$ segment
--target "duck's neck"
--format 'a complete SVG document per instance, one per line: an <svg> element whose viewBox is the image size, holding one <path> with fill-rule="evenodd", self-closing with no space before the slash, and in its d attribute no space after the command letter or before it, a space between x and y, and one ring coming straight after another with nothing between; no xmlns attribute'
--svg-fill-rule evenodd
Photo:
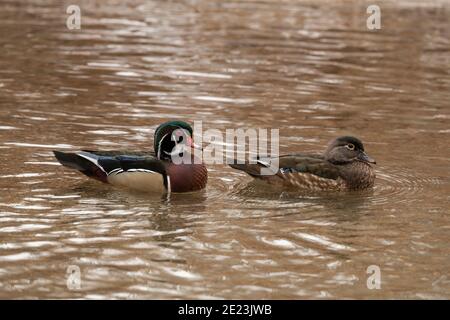
<svg viewBox="0 0 450 320"><path fill-rule="evenodd" d="M375 177L375 173L372 167L368 164L364 162L358 161L354 161L347 164L340 165L340 176L345 182L347 189L364 189L372 187L374 184Z"/></svg>

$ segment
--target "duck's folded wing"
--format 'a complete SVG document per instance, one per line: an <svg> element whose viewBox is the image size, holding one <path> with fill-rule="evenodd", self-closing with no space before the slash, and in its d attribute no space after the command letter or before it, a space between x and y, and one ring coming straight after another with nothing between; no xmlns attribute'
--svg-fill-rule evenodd
<svg viewBox="0 0 450 320"><path fill-rule="evenodd" d="M148 157L152 157L156 158L156 156L154 152L148 151L127 151L129 150L105 151L86 150L82 150L82 152L86 152L98 156L113 157L118 156L122 156L126 155L127 156Z"/></svg>
<svg viewBox="0 0 450 320"><path fill-rule="evenodd" d="M59 162L65 166L76 169L88 176L104 182L108 182L112 184L125 186L138 189L167 189L169 184L164 164L150 153L134 152L98 151L83 151L72 153L67 153L55 151L55 155Z"/></svg>
<svg viewBox="0 0 450 320"><path fill-rule="evenodd" d="M283 155L278 158L278 166L279 170L275 174L281 178L288 173L305 173L315 175L322 178L331 179L335 180L340 176L336 166L325 160L324 160L323 156L314 154L302 154L297 154ZM270 165L274 165L273 160L276 158L271 158L267 159L258 159L256 164L247 163L243 164L230 164L231 167L245 172L254 177L265 178L261 173L261 169Z"/></svg>
<svg viewBox="0 0 450 320"><path fill-rule="evenodd" d="M307 156L301 154L284 156L279 158L279 167L280 169L277 174L280 175L287 173L305 173L314 175L322 178L331 179L335 180L339 178L339 172L337 167L331 163L325 160L320 156Z"/></svg>
<svg viewBox="0 0 450 320"><path fill-rule="evenodd" d="M138 170L138 169L157 172L161 174L165 174L165 167L161 161L154 156L154 153L150 152L122 151L100 151L84 150L76 153L77 155L93 162L98 166L108 175L122 171Z"/></svg>
<svg viewBox="0 0 450 320"><path fill-rule="evenodd" d="M158 159L153 157L147 156L120 155L119 155L115 156L99 156L97 160L98 164L103 168L105 172L109 175L120 172L141 170L142 171L149 171L156 172L162 174L166 173L164 164Z"/></svg>
<svg viewBox="0 0 450 320"><path fill-rule="evenodd" d="M158 191L162 192L166 190L170 191L170 179L167 174L165 165L157 158L150 156L119 155L114 157L100 157L99 164L108 171L107 181L111 184L135 189L143 191Z"/></svg>

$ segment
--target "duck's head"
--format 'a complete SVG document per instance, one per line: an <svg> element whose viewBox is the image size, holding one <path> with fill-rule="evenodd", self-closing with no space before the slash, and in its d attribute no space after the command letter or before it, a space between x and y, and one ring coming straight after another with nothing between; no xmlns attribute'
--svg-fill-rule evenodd
<svg viewBox="0 0 450 320"><path fill-rule="evenodd" d="M369 163L376 164L376 161L370 157L365 153L363 144L360 140L354 137L350 136L343 136L335 139L331 141L327 149L324 154L326 160L334 164L347 164L356 161L360 161L365 163Z"/></svg>
<svg viewBox="0 0 450 320"><path fill-rule="evenodd" d="M174 152L179 152L174 149L179 144L191 148L200 148L194 144L192 137L193 133L192 127L186 122L177 120L174 120L163 123L159 125L155 132L154 137L154 150L156 154L159 159L170 159Z"/></svg>

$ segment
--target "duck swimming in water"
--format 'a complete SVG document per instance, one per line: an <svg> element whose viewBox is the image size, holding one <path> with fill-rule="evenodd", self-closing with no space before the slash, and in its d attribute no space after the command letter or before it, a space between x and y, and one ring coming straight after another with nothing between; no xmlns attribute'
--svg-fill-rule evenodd
<svg viewBox="0 0 450 320"><path fill-rule="evenodd" d="M86 150L75 152L66 152L54 151L54 155L62 165L79 171L87 176L105 183L141 191L165 193L176 192L189 192L204 189L207 182L207 169L201 161L195 161L194 156L190 154L191 148L200 148L193 143L192 137L193 129L188 123L181 121L169 121L160 125L156 130L154 136L154 152L104 151L92 151ZM182 141L193 160L188 163L175 164L172 159L176 145Z"/></svg>
<svg viewBox="0 0 450 320"><path fill-rule="evenodd" d="M350 136L342 136L333 140L323 154L317 154L301 153L285 155L278 157L278 170L272 175L261 175L261 168L268 168L270 164L265 160L259 160L254 164L229 164L232 168L244 171L256 179L261 179L270 183L305 190L358 190L367 189L373 187L375 179L375 173L371 165L377 163L365 153L363 143L357 138Z"/></svg>

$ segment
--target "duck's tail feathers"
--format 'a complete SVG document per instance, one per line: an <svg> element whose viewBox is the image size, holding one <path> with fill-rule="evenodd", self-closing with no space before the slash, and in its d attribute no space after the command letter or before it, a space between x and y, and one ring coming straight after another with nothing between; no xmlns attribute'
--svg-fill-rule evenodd
<svg viewBox="0 0 450 320"><path fill-rule="evenodd" d="M53 151L56 158L62 165L79 171L86 175L86 176L91 177L103 182L107 183L107 174L103 169L98 163L95 155L84 152L76 153Z"/></svg>

